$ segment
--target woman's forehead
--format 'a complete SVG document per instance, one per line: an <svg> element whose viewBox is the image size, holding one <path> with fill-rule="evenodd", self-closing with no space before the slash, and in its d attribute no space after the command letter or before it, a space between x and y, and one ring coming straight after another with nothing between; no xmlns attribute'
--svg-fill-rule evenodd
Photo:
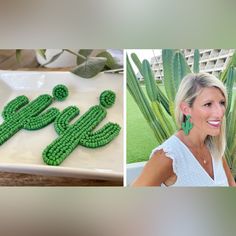
<svg viewBox="0 0 236 236"><path fill-rule="evenodd" d="M200 89L198 94L196 98L197 99L202 99L206 100L212 98L217 98L215 97L222 99L220 98L225 98L224 94L220 88L216 87L205 87Z"/></svg>

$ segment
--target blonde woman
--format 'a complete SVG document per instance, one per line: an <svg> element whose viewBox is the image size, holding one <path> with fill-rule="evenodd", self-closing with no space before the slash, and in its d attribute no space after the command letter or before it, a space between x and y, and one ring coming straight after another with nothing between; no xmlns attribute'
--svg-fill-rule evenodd
<svg viewBox="0 0 236 236"><path fill-rule="evenodd" d="M197 74L188 74L182 81L177 92L175 102L175 115L176 121L179 127L178 131L162 144L153 150L149 160L145 166L141 174L132 185L134 186L159 186L163 185L168 186L235 186L235 182L225 159L224 154L226 144L225 131L225 113L227 105L227 95L226 90L222 82L212 75L203 73Z"/></svg>

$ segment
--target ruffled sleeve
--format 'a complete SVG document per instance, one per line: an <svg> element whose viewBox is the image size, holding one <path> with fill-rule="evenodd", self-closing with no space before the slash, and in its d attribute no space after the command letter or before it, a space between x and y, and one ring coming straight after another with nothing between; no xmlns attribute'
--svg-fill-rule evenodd
<svg viewBox="0 0 236 236"><path fill-rule="evenodd" d="M172 161L173 172L177 175L178 175L177 161L175 155L174 151L172 150L171 146L166 143L163 143L163 144L159 146L152 150L152 151L149 158L150 159L154 154L156 152L159 150L163 150L166 156L167 157L171 159Z"/></svg>

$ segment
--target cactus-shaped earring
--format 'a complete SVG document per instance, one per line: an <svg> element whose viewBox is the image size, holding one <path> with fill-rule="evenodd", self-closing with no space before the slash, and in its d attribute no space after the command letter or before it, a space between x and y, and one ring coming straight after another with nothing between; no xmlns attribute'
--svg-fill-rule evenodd
<svg viewBox="0 0 236 236"><path fill-rule="evenodd" d="M46 112L42 113L54 100L60 100L62 96L67 97L68 93L67 88L63 85L59 85L59 92L57 86L52 90L57 94L53 97L47 94L41 95L31 102L29 104L29 99L23 95L17 97L11 101L5 106L2 114L4 121L0 126L0 146L9 139L16 133L21 129L32 130L37 130L42 128L53 122L60 113L57 108L49 108Z"/></svg>
<svg viewBox="0 0 236 236"><path fill-rule="evenodd" d="M53 141L50 145L46 147L42 154L44 162L49 165L60 165L78 145L81 145L88 148L97 148L105 145L112 141L119 133L121 128L118 124L113 123L109 122L100 129L94 132L93 131L98 124L105 118L107 112L105 108L109 108L114 104L115 100L115 93L109 90L103 91L100 96L100 105L93 106L84 114L73 124L69 126L69 122L74 118L79 115L79 109L75 106L70 106L63 110L61 114L56 118L55 123L55 129L59 136L56 140Z"/></svg>
<svg viewBox="0 0 236 236"><path fill-rule="evenodd" d="M189 115L187 115L185 119L185 122L182 123L182 128L186 136L187 135L188 135L190 131L193 127L193 125L190 121L191 116Z"/></svg>

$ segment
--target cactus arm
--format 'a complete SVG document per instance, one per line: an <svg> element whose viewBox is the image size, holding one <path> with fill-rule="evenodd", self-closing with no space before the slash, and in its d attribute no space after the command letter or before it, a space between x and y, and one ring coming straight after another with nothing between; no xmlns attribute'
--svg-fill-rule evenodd
<svg viewBox="0 0 236 236"><path fill-rule="evenodd" d="M93 133L89 132L90 133L85 134L83 138L81 138L80 143L82 146L90 148L95 148L103 146L107 144L113 140L119 133L121 128L120 127L118 124L112 123L110 122L97 131Z"/></svg>
<svg viewBox="0 0 236 236"><path fill-rule="evenodd" d="M29 118L24 125L23 128L27 130L37 130L42 128L53 122L60 113L58 109L56 108L51 108L46 111L46 112L35 117Z"/></svg>
<svg viewBox="0 0 236 236"><path fill-rule="evenodd" d="M21 108L29 103L29 101L27 97L25 96L19 96L17 97L11 101L5 106L3 110L2 115L4 119L5 120L9 119L13 115Z"/></svg>
<svg viewBox="0 0 236 236"><path fill-rule="evenodd" d="M52 104L53 100L53 99L50 95L46 94L38 96L35 100L34 100L31 102L25 107L20 111L23 113L29 115L29 117L35 116L39 114L43 111L50 105Z"/></svg>
<svg viewBox="0 0 236 236"><path fill-rule="evenodd" d="M92 131L106 116L107 112L106 111L102 106L98 105L92 107L82 116L81 117L74 125L75 126L79 129L84 131L85 129L88 133L88 131Z"/></svg>
<svg viewBox="0 0 236 236"><path fill-rule="evenodd" d="M67 131L63 133L64 134L60 136L56 139L49 145L44 150L42 154L43 159L46 164L56 166L61 164L72 151L76 148L78 144L78 140L70 135L69 136L71 130L71 126L70 126Z"/></svg>
<svg viewBox="0 0 236 236"><path fill-rule="evenodd" d="M60 113L60 114L56 119L54 125L56 132L60 135L68 128L69 124L70 121L78 115L79 115L80 109L75 106L69 106Z"/></svg>
<svg viewBox="0 0 236 236"><path fill-rule="evenodd" d="M0 125L0 145L1 145L5 142L10 138L22 128L20 124L15 125L17 126L11 127L11 125L12 119L8 119L10 120L4 121L4 123Z"/></svg>

